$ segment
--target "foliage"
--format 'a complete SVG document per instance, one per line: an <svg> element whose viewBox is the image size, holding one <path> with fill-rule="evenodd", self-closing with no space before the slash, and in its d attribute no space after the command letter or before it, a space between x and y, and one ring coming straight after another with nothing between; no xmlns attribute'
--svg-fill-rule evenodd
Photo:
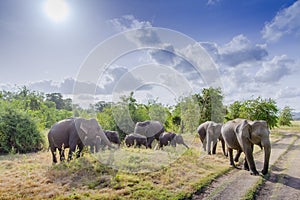
<svg viewBox="0 0 300 200"><path fill-rule="evenodd" d="M278 109L275 101L271 99L263 99L259 96L258 98L241 102L237 101L230 105L226 116L226 120L229 120L237 118L243 118L253 120L265 120L268 124L270 128L274 128L277 124L278 119L277 112L278 114Z"/></svg>
<svg viewBox="0 0 300 200"><path fill-rule="evenodd" d="M182 134L184 131L191 132L195 132L198 125L206 121L210 121L211 120L217 122L222 122L225 114L225 109L223 105L223 96L220 88L215 88L209 87L211 88L204 88L200 94L195 94L191 96L179 99L179 100L172 113L172 120L174 127L178 128Z"/></svg>
<svg viewBox="0 0 300 200"><path fill-rule="evenodd" d="M3 102L1 103L0 124L0 153L11 153L9 152L15 153L15 152L19 153L23 153L35 151L42 149L44 143L44 139L43 135L39 132L35 121L32 120L31 116L23 111L13 107Z"/></svg>
<svg viewBox="0 0 300 200"><path fill-rule="evenodd" d="M278 122L280 126L290 126L292 125L291 122L293 120L292 116L293 118L292 114L292 110L289 106L285 106L280 113L279 117Z"/></svg>
<svg viewBox="0 0 300 200"><path fill-rule="evenodd" d="M50 94L46 94L46 100L49 101L50 101L55 103L56 109L60 110L63 109L70 111L72 111L72 100L70 98L64 99L63 100L62 94L58 93L52 93Z"/></svg>
<svg viewBox="0 0 300 200"><path fill-rule="evenodd" d="M71 99L63 99L65 108L59 109L56 108L56 103L46 98L44 94L35 91L31 91L24 86L15 92L6 91L2 91L0 101L1 133L1 153L7 153L13 151L19 152L21 153L39 150L42 143L39 138L39 133L46 128L50 128L56 122L72 116L72 112L70 110ZM60 97L62 95L56 95Z"/></svg>
<svg viewBox="0 0 300 200"><path fill-rule="evenodd" d="M199 127L199 123L200 111L199 106L197 100L193 96L191 97L186 97L181 100L180 101L178 104L177 109L180 108L180 116L181 120L180 127L180 132L184 132L184 131L189 132L194 132L197 128L198 125Z"/></svg>
<svg viewBox="0 0 300 200"><path fill-rule="evenodd" d="M225 109L222 100L223 102L223 96L222 92L220 88L215 88L209 87L211 88L204 88L201 95L197 94L193 95L196 97L200 107L200 119L199 124L208 121L223 122L224 117L225 113Z"/></svg>

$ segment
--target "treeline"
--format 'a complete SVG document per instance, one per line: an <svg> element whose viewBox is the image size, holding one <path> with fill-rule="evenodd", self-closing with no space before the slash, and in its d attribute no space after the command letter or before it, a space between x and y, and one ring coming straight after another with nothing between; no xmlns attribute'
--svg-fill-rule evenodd
<svg viewBox="0 0 300 200"><path fill-rule="evenodd" d="M139 103L134 97L133 91L129 96L123 96L118 103L100 101L86 109L81 108L79 105L74 105L70 98L64 99L60 93L45 94L38 92L28 90L25 86L17 92L12 92L4 91L0 92L0 153L20 152L21 153L37 151L45 147L45 137L41 132L46 129L51 127L56 122L69 117L96 117L103 129L110 130L115 130L119 132L121 139L125 137L126 133L133 132L135 123L139 121L152 120L157 120L163 122L167 131L171 131L179 133L194 133L199 125L203 122L210 120L217 122L224 122L239 117L253 120L258 119L266 120L271 129L279 124L282 125L289 125L292 119L291 110L289 107L284 108L280 113L275 101L271 99L258 98L241 102L237 101L226 107L223 103L223 95L221 89L211 88L204 88L201 93L177 99L177 104L170 106L164 105L155 101L150 101L145 104Z"/></svg>

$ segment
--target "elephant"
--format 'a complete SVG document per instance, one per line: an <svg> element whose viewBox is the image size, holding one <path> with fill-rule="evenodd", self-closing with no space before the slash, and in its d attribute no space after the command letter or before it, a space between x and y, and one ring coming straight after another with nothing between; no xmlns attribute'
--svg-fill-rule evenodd
<svg viewBox="0 0 300 200"><path fill-rule="evenodd" d="M171 145L175 147L176 147L176 144L181 144L185 146L187 148L189 148L185 143L182 136L171 132L165 132L161 134L159 138L159 148L162 149L163 147L164 146Z"/></svg>
<svg viewBox="0 0 300 200"><path fill-rule="evenodd" d="M53 159L53 163L57 163L56 154L56 149L58 149L60 154L60 160L63 161L64 159L64 149L69 147L68 161L72 159L72 155L75 151L78 146L78 151L75 157L80 157L80 153L85 145L89 145L94 146L98 139L98 137L109 146L112 147L110 142L105 135L101 127L98 123L96 119L92 118L93 119L75 118L69 118L60 121L54 124L51 128L48 134L49 147L50 147Z"/></svg>
<svg viewBox="0 0 300 200"><path fill-rule="evenodd" d="M155 138L158 142L159 141L159 137L164 131L164 127L161 122L152 120L148 120L148 121L141 122L137 122L135 126L134 133L146 136L147 138L147 146L150 148L152 148L152 143Z"/></svg>
<svg viewBox="0 0 300 200"><path fill-rule="evenodd" d="M207 121L201 124L200 124L197 130L200 139L203 144L203 150L206 151L207 149L207 153L210 154L216 154L217 142L217 140L221 141L223 154L226 156L227 156L227 152L225 150L225 142L221 134L221 130L222 124L220 123L216 123L212 121ZM211 152L211 143L213 143L212 150Z"/></svg>
<svg viewBox="0 0 300 200"><path fill-rule="evenodd" d="M238 150L238 154L244 151L245 156L244 169L248 171L250 166L251 175L258 175L259 173L256 168L253 156L253 148L255 144L259 146L264 149L264 164L262 172L263 176L268 173L269 162L271 151L271 146L269 136L270 132L266 121L262 120L258 120L252 121L244 119L239 119L239 118L227 122L227 123L222 126L221 133L224 139L228 149L229 154L230 164L234 167L236 167L233 160L233 149Z"/></svg>
<svg viewBox="0 0 300 200"><path fill-rule="evenodd" d="M147 138L146 136L134 133L132 134L130 134L125 137L125 143L127 147L130 147L134 145L134 143L136 147L141 147L141 145L144 145L147 149L148 147Z"/></svg>
<svg viewBox="0 0 300 200"><path fill-rule="evenodd" d="M121 143L119 136L119 133L117 131L105 130L104 131L104 132L106 136L110 142L118 145L119 148ZM100 143L101 148L103 149L107 146L104 141L101 140Z"/></svg>
<svg viewBox="0 0 300 200"><path fill-rule="evenodd" d="M99 136L95 136L97 137L94 140L93 138L89 139L85 139L85 144L89 146L90 148L90 152L93 153L98 153L100 149L100 147L102 144L103 143L104 143Z"/></svg>

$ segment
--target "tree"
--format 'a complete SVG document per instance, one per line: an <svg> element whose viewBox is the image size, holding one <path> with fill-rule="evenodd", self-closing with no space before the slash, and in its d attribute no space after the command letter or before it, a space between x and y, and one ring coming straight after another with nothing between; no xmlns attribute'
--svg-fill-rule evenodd
<svg viewBox="0 0 300 200"><path fill-rule="evenodd" d="M240 111L242 104L240 101L236 101L229 106L225 119L226 117L226 120L230 120L235 119L240 117Z"/></svg>
<svg viewBox="0 0 300 200"><path fill-rule="evenodd" d="M215 88L209 87L211 88L204 88L201 95L199 94L195 94L194 96L197 100L200 107L200 119L199 124L211 120L217 122L223 122L224 117L225 113L225 108L223 104L223 96L222 92L220 88Z"/></svg>
<svg viewBox="0 0 300 200"><path fill-rule="evenodd" d="M261 97L257 97L259 98L243 101L245 102L235 102L231 105L229 107L228 114L227 112L226 119L228 120L238 118L243 118L251 120L265 120L268 124L271 129L277 125L278 115L277 117L278 109L276 103L273 99L269 98L270 99L262 99Z"/></svg>
<svg viewBox="0 0 300 200"><path fill-rule="evenodd" d="M292 125L291 122L293 120L292 115L292 110L289 106L285 106L281 111L279 117L278 122L280 126L290 126Z"/></svg>
<svg viewBox="0 0 300 200"><path fill-rule="evenodd" d="M50 94L46 94L46 99L47 101L51 101L55 103L56 107L56 109L63 109L64 107L64 101L62 97L62 94L58 93L52 93Z"/></svg>

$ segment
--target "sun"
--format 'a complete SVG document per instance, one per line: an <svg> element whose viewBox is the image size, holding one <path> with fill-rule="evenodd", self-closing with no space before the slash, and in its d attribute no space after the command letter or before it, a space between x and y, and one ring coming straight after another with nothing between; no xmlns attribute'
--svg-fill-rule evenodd
<svg viewBox="0 0 300 200"><path fill-rule="evenodd" d="M56 22L60 22L64 21L67 17L69 13L69 8L67 4L64 0L47 0L45 3L44 10L45 8L45 12L50 19Z"/></svg>

